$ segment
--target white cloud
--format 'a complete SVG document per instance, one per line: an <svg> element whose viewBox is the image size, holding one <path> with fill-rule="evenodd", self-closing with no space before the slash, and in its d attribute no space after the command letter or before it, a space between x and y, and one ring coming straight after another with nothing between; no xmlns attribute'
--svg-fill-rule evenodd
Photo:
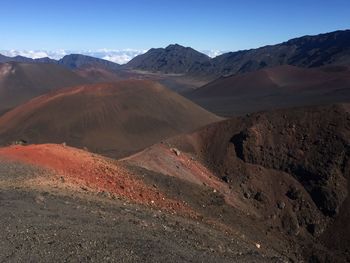
<svg viewBox="0 0 350 263"><path fill-rule="evenodd" d="M30 58L34 59L46 57L49 57L53 59L59 59L68 54L65 50L50 51L36 50L38 51L30 50L3 50L1 51L0 52L1 54L10 57L21 56Z"/></svg>
<svg viewBox="0 0 350 263"><path fill-rule="evenodd" d="M133 58L138 55L142 54L146 52L146 50L123 49L122 50L104 49L100 49L96 51L81 52L81 54L83 54L108 60L116 63L123 64L127 63L128 62Z"/></svg>
<svg viewBox="0 0 350 263"><path fill-rule="evenodd" d="M220 55L225 53L225 51L215 50L205 50L201 51L201 52L207 55L212 58L213 58Z"/></svg>
<svg viewBox="0 0 350 263"><path fill-rule="evenodd" d="M3 51L1 52L3 55L12 57L17 56L22 56L35 59L38 58L47 57L48 55L46 52L42 51L35 51L29 50L31 51L19 50L10 50L8 51Z"/></svg>
<svg viewBox="0 0 350 263"><path fill-rule="evenodd" d="M103 59L114 62L120 64L124 64L128 62L132 59L131 57L125 54L120 54L122 55L107 55L103 57Z"/></svg>

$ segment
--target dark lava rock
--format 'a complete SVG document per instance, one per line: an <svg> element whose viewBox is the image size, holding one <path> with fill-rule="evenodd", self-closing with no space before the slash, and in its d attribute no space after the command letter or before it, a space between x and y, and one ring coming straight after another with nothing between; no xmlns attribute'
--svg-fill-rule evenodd
<svg viewBox="0 0 350 263"><path fill-rule="evenodd" d="M280 200L277 204L277 207L282 210L286 207L286 206L285 202L281 201Z"/></svg>
<svg viewBox="0 0 350 263"><path fill-rule="evenodd" d="M316 187L311 193L311 195L313 199L316 204L321 210L323 213L329 216L335 216L338 212L340 203L336 193L325 187Z"/></svg>
<svg viewBox="0 0 350 263"><path fill-rule="evenodd" d="M227 175L223 176L221 178L224 182L229 183L230 180L229 179Z"/></svg>
<svg viewBox="0 0 350 263"><path fill-rule="evenodd" d="M314 236L320 236L318 235L322 234L323 230L322 226L319 224L309 224L307 227L308 232Z"/></svg>
<svg viewBox="0 0 350 263"><path fill-rule="evenodd" d="M299 233L299 226L298 221L294 213L285 213L282 217L281 224L282 222L282 227L285 232L290 235L298 235Z"/></svg>
<svg viewBox="0 0 350 263"><path fill-rule="evenodd" d="M268 200L266 195L263 193L259 191L254 195L254 199L260 202L267 202L267 200Z"/></svg>
<svg viewBox="0 0 350 263"><path fill-rule="evenodd" d="M289 199L294 200L300 199L302 196L302 194L301 190L296 188L295 186L291 186L287 193L286 194Z"/></svg>

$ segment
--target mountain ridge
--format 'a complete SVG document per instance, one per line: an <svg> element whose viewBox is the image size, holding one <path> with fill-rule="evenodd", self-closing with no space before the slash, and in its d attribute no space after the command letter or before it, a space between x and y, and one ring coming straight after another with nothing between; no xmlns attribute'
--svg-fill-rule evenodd
<svg viewBox="0 0 350 263"><path fill-rule="evenodd" d="M172 44L164 48L153 48L144 54L137 56L127 63L124 67L130 69L135 69L155 72L174 73L189 73L197 66L202 63L209 63L210 57L204 54L189 47L185 47L178 44Z"/></svg>
<svg viewBox="0 0 350 263"><path fill-rule="evenodd" d="M23 63L33 63L56 64L61 65L67 68L72 70L95 66L111 70L117 70L120 66L119 64L106 60L90 56L79 54L73 54L67 55L62 58L58 60L53 59L46 57L34 59L22 56L8 57L0 54L0 63L14 62Z"/></svg>
<svg viewBox="0 0 350 263"><path fill-rule="evenodd" d="M71 54L65 56L57 62L60 65L62 65L68 68L73 70L88 67L94 66L94 67L98 66L98 67L107 69L114 70L118 69L120 66L119 64L106 60L89 56L78 54Z"/></svg>
<svg viewBox="0 0 350 263"><path fill-rule="evenodd" d="M195 75L210 75L215 77L255 71L263 68L284 65L292 65L301 67L310 68L328 65L350 65L350 30L347 29L314 35L307 35L291 39L278 44L262 46L263 47L232 52L228 52L212 58L190 47L185 47L178 44L173 44L169 45L165 48L152 48L145 53L137 56L124 65L120 65L116 63L101 59L78 54L74 54L68 55L58 61L48 58L32 59L19 56L12 58L4 56L0 54L0 62L6 62L10 61L40 63L57 63L62 64L71 69L80 68L89 65L97 65L111 69L143 70L141 71Z"/></svg>

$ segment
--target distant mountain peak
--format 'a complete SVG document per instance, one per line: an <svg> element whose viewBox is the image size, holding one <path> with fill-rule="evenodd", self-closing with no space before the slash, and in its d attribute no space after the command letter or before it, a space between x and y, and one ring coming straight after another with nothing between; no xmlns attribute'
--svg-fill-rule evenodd
<svg viewBox="0 0 350 263"><path fill-rule="evenodd" d="M173 73L179 73L181 74L189 72L195 67L203 63L207 63L211 60L208 56L195 50L191 48L182 46L178 44L171 44L165 48L151 49L144 54L136 57L129 62L125 67L129 68L154 72Z"/></svg>
<svg viewBox="0 0 350 263"><path fill-rule="evenodd" d="M180 51L187 52L193 52L198 53L202 55L207 56L208 58L210 57L205 54L200 52L190 47L186 47L176 43L175 44L171 44L167 46L164 50L169 51L175 51L182 52Z"/></svg>
<svg viewBox="0 0 350 263"><path fill-rule="evenodd" d="M76 69L85 67L90 66L96 67L100 67L112 70L119 69L120 65L116 63L102 59L89 56L80 54L72 54L64 56L62 59L58 60L58 64L62 65L70 69Z"/></svg>
<svg viewBox="0 0 350 263"><path fill-rule="evenodd" d="M169 45L165 48L166 50L179 49L185 49L188 47L185 47L176 43L175 44L171 44Z"/></svg>

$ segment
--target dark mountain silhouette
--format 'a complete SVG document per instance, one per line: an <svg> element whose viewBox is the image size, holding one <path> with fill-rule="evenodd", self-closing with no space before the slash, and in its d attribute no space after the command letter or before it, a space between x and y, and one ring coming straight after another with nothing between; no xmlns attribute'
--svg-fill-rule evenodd
<svg viewBox="0 0 350 263"><path fill-rule="evenodd" d="M267 46L256 49L234 52L229 52L212 59L212 64L203 70L209 73L223 75L229 75L237 73L251 72L262 68L283 65L291 65L308 68L317 67L328 65L350 65L350 29L343 31L339 31L313 36L307 36L296 38L280 44Z"/></svg>
<svg viewBox="0 0 350 263"><path fill-rule="evenodd" d="M55 60L47 57L43 58L33 59L21 56L12 57L8 57L0 54L0 63L12 62L27 63L38 63L57 64L61 65L67 68L72 70L90 67L93 67L103 69L114 70L118 69L120 65L106 60L93 57L79 54L73 54L64 56L61 60Z"/></svg>
<svg viewBox="0 0 350 263"><path fill-rule="evenodd" d="M58 62L54 59L52 59L48 57L46 57L42 58L34 59L34 62L39 63L54 64L55 64Z"/></svg>
<svg viewBox="0 0 350 263"><path fill-rule="evenodd" d="M91 67L98 68L102 68L111 70L115 70L119 68L120 66L119 64L102 59L97 58L89 56L78 54L70 54L72 55L67 55L60 59L57 63L66 67L73 70L82 68Z"/></svg>
<svg viewBox="0 0 350 263"><path fill-rule="evenodd" d="M206 55L201 53L191 48L176 44L174 45L169 45L168 47L164 48L151 49L147 52L134 58L130 62L125 65L126 68L149 71L153 72L174 73L181 73L179 74L195 72L195 71L200 70L202 64L209 63L211 59Z"/></svg>
<svg viewBox="0 0 350 263"><path fill-rule="evenodd" d="M12 62L27 63L51 63L55 64L57 61L53 59L51 59L47 57L35 59L33 59L21 56L10 57L0 54L0 63Z"/></svg>
<svg viewBox="0 0 350 263"><path fill-rule="evenodd" d="M195 50L177 45L171 45L166 48L152 49L146 53L136 57L126 65L128 68L149 71L158 71L168 73L177 73L195 75L208 75L215 77L255 71L264 68L282 65L291 65L308 68L318 67L328 65L350 65L350 30L345 30L312 36L307 36L296 38L280 44L267 46L255 49L226 53L211 59Z"/></svg>
<svg viewBox="0 0 350 263"><path fill-rule="evenodd" d="M267 46L255 49L226 53L211 59L206 55L195 50L189 47L184 47L178 44L170 45L165 48L152 48L147 52L134 58L128 63L121 67L117 64L109 61L88 56L77 54L68 55L58 61L47 58L39 59L32 59L19 56L12 58L0 55L0 62L17 61L15 62L38 63L42 62L49 63L57 63L65 66L71 69L77 69L92 66L112 70L121 69L129 69L153 72L184 74L196 76L204 76L212 78L240 73L252 72L264 68L273 67L281 65L292 65L306 68L310 68L331 65L350 65L350 30L345 30L311 36L305 36L287 41L280 44Z"/></svg>

